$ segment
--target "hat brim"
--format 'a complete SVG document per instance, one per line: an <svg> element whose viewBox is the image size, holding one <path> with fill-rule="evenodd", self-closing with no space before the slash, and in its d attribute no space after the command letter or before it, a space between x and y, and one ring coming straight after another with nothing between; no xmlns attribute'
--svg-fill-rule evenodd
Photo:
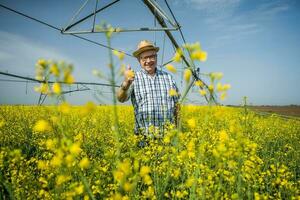
<svg viewBox="0 0 300 200"><path fill-rule="evenodd" d="M133 51L133 56L137 58L138 58L140 54L146 51L154 50L154 51L158 52L159 51L159 47L148 46L144 46L146 47L143 47L139 49L134 52Z"/></svg>

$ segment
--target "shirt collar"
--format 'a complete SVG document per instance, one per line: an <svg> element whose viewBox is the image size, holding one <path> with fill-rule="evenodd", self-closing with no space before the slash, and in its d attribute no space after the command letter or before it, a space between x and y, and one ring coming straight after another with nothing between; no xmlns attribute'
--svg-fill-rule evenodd
<svg viewBox="0 0 300 200"><path fill-rule="evenodd" d="M156 68L154 76L159 75L162 73L161 70L160 70L156 67ZM141 68L141 72L143 72L145 74L150 76L147 71L143 68Z"/></svg>

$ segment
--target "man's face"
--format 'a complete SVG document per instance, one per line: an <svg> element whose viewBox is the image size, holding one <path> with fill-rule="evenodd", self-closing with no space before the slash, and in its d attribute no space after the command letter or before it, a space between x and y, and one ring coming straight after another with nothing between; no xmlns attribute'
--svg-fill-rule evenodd
<svg viewBox="0 0 300 200"><path fill-rule="evenodd" d="M155 71L157 64L157 56L156 51L152 51L152 50L150 51L146 51L140 54L139 59L140 64L142 68L146 70L150 75L152 75L156 72Z"/></svg>

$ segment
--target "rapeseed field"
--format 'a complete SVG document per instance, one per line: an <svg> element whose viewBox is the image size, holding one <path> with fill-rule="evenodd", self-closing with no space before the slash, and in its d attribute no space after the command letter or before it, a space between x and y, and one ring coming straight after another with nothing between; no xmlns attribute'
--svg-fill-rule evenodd
<svg viewBox="0 0 300 200"><path fill-rule="evenodd" d="M0 106L0 188L1 198L30 199L299 199L300 152L299 145L300 122L296 120L286 120L275 116L263 117L246 109L217 106L182 106L181 111L182 126L180 130L170 125L162 136L153 129L150 137L144 138L133 133L134 118L132 106L117 106L117 112L119 119L119 127L117 132L114 123L113 106L97 106L92 103L88 103L84 106L74 106L64 103L59 106ZM143 147L139 146L140 141L146 141L147 145Z"/></svg>
<svg viewBox="0 0 300 200"><path fill-rule="evenodd" d="M63 95L64 86L74 83L75 79L72 74L73 66L62 62L39 60L36 67L36 79L42 84L34 89L42 94L57 98L60 103L54 106L0 106L0 199L134 199L300 199L300 144L300 121L283 119L275 115L261 116L247 109L246 105L242 108L237 108L215 105L216 98L225 99L230 85L220 83L223 74L219 72L205 74L210 80L209 85L197 78L195 62L205 62L208 54L201 48L199 42L178 48L172 60L178 63L182 62L184 51L188 52L190 56L188 66L184 71L185 88L181 95L178 127L169 123L162 134L156 127L151 127L148 136L135 135L133 131L134 123L133 107L117 105L115 88L117 76L125 72L124 53L109 50L109 65L110 75L103 75L101 71L95 69L94 74L100 78L104 78L112 85L113 105L100 106L90 102L83 106L75 106L67 103ZM191 87L197 87L200 95L208 101L208 106L194 106L185 104L185 98ZM165 68L172 73L176 73L176 67L170 63ZM113 61L113 54L120 60L117 68ZM109 47L112 31L106 34ZM180 95L175 91L169 91L169 96Z"/></svg>

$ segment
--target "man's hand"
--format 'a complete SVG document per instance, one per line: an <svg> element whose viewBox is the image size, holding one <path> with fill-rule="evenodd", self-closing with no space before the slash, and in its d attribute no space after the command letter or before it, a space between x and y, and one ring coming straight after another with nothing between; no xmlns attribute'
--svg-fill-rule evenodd
<svg viewBox="0 0 300 200"><path fill-rule="evenodd" d="M130 85L131 85L134 80L135 75L134 72L128 64L127 68L124 73L125 79L122 85L123 89L128 89Z"/></svg>
<svg viewBox="0 0 300 200"><path fill-rule="evenodd" d="M124 102L128 99L127 92L127 91L134 80L135 75L133 70L131 70L131 68L128 64L127 68L124 73L125 79L121 85L120 89L119 89L117 94L117 98L120 102Z"/></svg>

